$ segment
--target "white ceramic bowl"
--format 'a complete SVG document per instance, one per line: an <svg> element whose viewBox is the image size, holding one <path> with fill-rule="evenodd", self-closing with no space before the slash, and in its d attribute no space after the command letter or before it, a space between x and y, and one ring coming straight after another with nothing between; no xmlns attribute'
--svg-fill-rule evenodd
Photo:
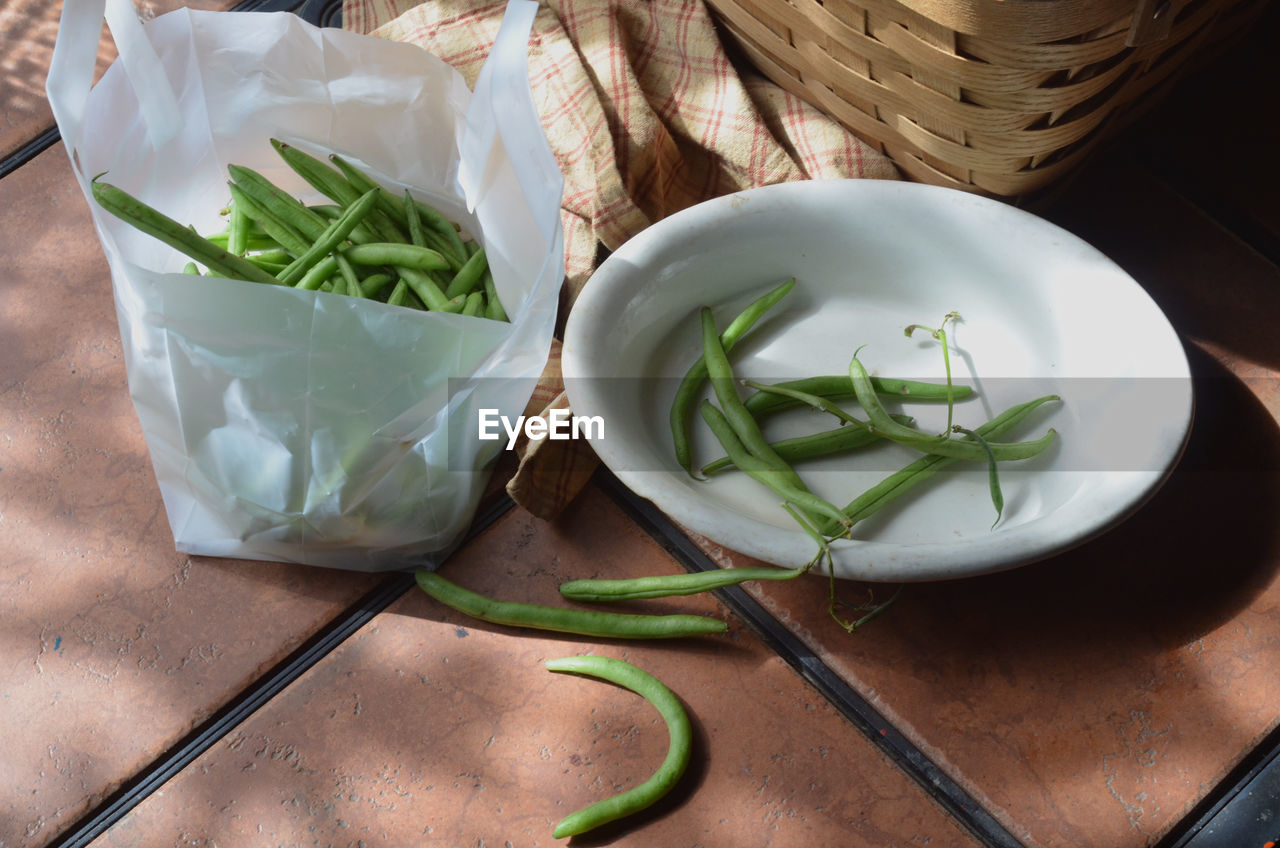
<svg viewBox="0 0 1280 848"><path fill-rule="evenodd" d="M605 435L592 443L603 462L629 487L683 526L724 546L781 566L810 561L816 545L779 506L778 496L736 471L696 481L677 467L667 416L678 380L700 352L698 309L712 306L721 328L748 302L785 278L796 277L798 285L731 354L736 374L766 382L821 373L845 373L854 350L874 375L943 381L941 347L926 334L905 337L907 324L937 325L950 310L962 317L949 331L953 377L976 388L976 397L955 405L955 422L972 429L1013 404L1054 392L1062 397L1002 439L1034 438L1053 426L1061 438L1035 460L1000 465L1005 511L997 526L984 464L957 464L855 527L854 538L832 545L838 576L875 581L934 580L1011 568L1061 551L1106 530L1141 505L1175 465L1190 431L1194 398L1186 356L1172 327L1144 290L1115 264L1073 235L1026 212L966 193L903 182L850 180L790 183L756 189L706 202L665 219L633 238L604 262L575 304L566 331L562 368L574 414L603 420ZM901 446L887 445L797 466L813 490L840 506L918 455ZM790 413L765 424L770 438L826 429L835 421L807 411ZM946 404L902 404L923 431L946 429ZM722 453L695 415L695 461L700 464Z"/></svg>

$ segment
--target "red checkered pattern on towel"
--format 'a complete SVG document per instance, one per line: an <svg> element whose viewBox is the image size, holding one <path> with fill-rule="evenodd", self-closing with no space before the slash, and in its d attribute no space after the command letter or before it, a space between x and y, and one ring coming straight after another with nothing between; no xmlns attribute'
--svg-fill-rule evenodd
<svg viewBox="0 0 1280 848"><path fill-rule="evenodd" d="M638 4L605 0L549 0L539 8L529 46L530 85L547 138L566 179L562 210L566 250L566 277L561 314L566 314L597 264L601 246L612 251L653 222L696 203L731 192L788 180L863 177L895 180L899 175L887 158L808 105L749 70L732 65L702 0L657 0ZM471 86L487 56L505 7L505 0L343 0L343 26L350 30L419 45L456 68ZM596 466L587 443L558 440L526 444L518 470L506 487L516 502L536 515L553 518L580 490ZM536 414L565 404L559 366L558 344L528 411Z"/></svg>

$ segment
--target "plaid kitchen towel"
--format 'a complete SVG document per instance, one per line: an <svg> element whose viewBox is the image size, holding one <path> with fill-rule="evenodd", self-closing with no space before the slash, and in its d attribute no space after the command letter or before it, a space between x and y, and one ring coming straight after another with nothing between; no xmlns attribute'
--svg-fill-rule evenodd
<svg viewBox="0 0 1280 848"><path fill-rule="evenodd" d="M611 251L655 221L698 202L743 189L791 180L863 177L895 180L900 176L889 160L821 113L748 69L734 68L701 0L542 0L529 45L530 84L545 133L566 179L561 215L564 223L566 279L562 297L561 322L598 263L602 247ZM506 6L503 0L343 0L343 26L349 30L417 44L455 67L472 87L490 48ZM580 440L547 440L519 445L522 460L506 488L516 502L539 517L554 518L584 486L597 464L588 444ZM526 412L539 414L566 405L559 366L559 344L554 344L548 366Z"/></svg>

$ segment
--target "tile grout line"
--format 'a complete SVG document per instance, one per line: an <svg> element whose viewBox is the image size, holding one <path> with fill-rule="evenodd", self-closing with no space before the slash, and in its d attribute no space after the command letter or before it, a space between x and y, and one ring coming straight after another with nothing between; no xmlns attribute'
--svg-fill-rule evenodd
<svg viewBox="0 0 1280 848"><path fill-rule="evenodd" d="M339 647L371 620L415 587L413 575L408 572L391 572L379 585L334 619L212 715L148 765L50 843L51 848L84 848L104 833L170 779L228 735L264 705ZM476 538L513 508L514 502L504 493L478 512L459 548Z"/></svg>
<svg viewBox="0 0 1280 848"><path fill-rule="evenodd" d="M1269 796L1260 800L1252 798L1251 789L1255 783L1280 767L1280 725L1272 729L1253 750L1248 752L1230 772L1160 840L1155 844L1155 848L1195 848L1206 843L1220 845L1213 828L1214 823L1227 820L1237 811L1242 811L1249 817L1263 821ZM1280 832L1279 825L1269 836L1277 836Z"/></svg>
<svg viewBox="0 0 1280 848"><path fill-rule="evenodd" d="M762 640L818 691L879 750L920 786L928 796L988 848L1026 848L1023 844L888 721L877 710L771 615L742 588L732 587L715 592ZM720 568L668 518L650 503L635 495L603 468L598 477L601 487L647 532L690 571L709 571Z"/></svg>

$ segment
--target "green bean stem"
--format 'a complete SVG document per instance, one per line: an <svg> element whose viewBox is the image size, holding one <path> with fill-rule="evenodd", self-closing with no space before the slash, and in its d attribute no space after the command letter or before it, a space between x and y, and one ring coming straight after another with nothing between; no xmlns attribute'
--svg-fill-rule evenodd
<svg viewBox="0 0 1280 848"><path fill-rule="evenodd" d="M433 572L420 570L415 573L416 584L431 597L450 608L476 619L503 625L575 634L602 638L647 639L672 638L723 633L727 631L726 623L716 618L693 615L636 615L550 607L523 603L498 601L464 589Z"/></svg>
<svg viewBox="0 0 1280 848"><path fill-rule="evenodd" d="M689 437L689 421L696 399L707 376L707 369L704 355L700 355L689 368L678 387L670 411L669 419L676 459L681 467L692 473L692 453ZM732 350L739 340L778 302L794 287L796 281L792 277L751 303L735 317L720 335L720 343L726 353Z"/></svg>
<svg viewBox="0 0 1280 848"><path fill-rule="evenodd" d="M666 724L669 740L668 751L662 763L649 779L633 788L590 805L569 815L559 822L552 833L554 838L565 838L580 834L648 808L671 791L683 775L691 758L692 742L692 728L685 709L671 690L653 676L631 664L616 659L594 656L580 656L548 660L544 666L554 672L581 674L605 680L627 689L646 699L656 708Z"/></svg>

